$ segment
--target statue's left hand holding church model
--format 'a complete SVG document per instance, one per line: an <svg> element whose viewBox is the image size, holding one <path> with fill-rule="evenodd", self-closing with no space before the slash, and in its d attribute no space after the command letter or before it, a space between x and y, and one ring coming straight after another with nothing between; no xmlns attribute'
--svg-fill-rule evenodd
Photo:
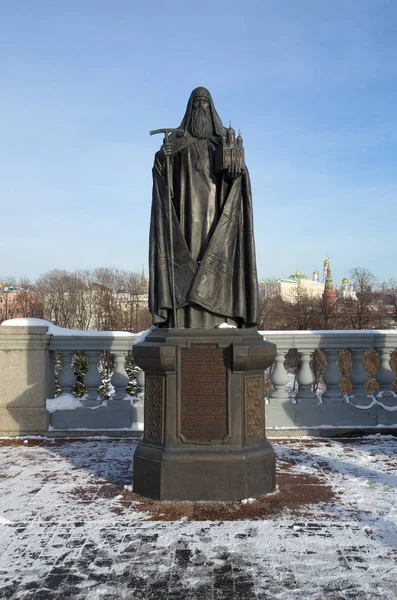
<svg viewBox="0 0 397 600"><path fill-rule="evenodd" d="M144 434L134 453L134 491L148 497L163 500L235 500L267 494L275 490L275 454L265 435L264 406L264 371L274 360L276 348L258 333L258 291L255 256L251 190L241 135L236 138L234 130L223 126L207 89L200 87L192 91L184 117L178 129L160 129L150 133L165 133L163 145L155 157L149 252L149 306L155 326L143 341L133 346L135 363L145 371L145 401Z"/></svg>
<svg viewBox="0 0 397 600"><path fill-rule="evenodd" d="M149 307L155 325L182 328L212 328L226 322L241 328L254 327L258 320L258 290L253 229L251 186L248 171L245 164L241 134L236 139L234 129L224 127L216 111L209 90L200 86L194 90L189 99L185 115L177 130L159 130L150 133L167 132L163 145L156 155L153 170L153 196L150 233L149 278Z"/></svg>

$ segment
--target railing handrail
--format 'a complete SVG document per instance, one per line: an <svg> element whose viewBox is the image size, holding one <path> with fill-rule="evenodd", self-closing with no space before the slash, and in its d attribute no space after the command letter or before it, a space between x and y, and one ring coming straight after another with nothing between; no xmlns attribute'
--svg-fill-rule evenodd
<svg viewBox="0 0 397 600"><path fill-rule="evenodd" d="M363 330L365 329L360 330L355 330L261 330L258 332L262 335L300 335L304 336L315 335L366 335L371 334L392 335L394 334L397 338L397 329L381 330L371 330L373 329Z"/></svg>

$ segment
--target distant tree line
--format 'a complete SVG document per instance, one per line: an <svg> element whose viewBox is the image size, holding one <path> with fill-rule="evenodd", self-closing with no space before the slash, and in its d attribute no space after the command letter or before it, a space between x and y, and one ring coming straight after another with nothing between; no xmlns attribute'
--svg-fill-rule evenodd
<svg viewBox="0 0 397 600"><path fill-rule="evenodd" d="M2 293L5 309L0 315L0 322L11 317L36 317L48 320L59 326L74 329L143 331L151 324L146 295L146 283L138 272L103 267L91 270L77 270L71 271L56 269L49 271L33 282L26 279L16 281L11 277L0 278L5 285L16 285L19 289L18 302L12 310L7 305L7 295ZM260 319L259 326L260 330L388 329L397 327L397 280L393 279L380 284L372 272L364 268L355 268L350 271L350 281L355 293L347 297L339 296L331 307L321 298L310 297L302 286L297 285L294 296L287 301L277 293L277 287L268 282L260 291Z"/></svg>
<svg viewBox="0 0 397 600"><path fill-rule="evenodd" d="M17 285L20 290L18 297L18 313L13 312L12 317L34 317L43 318L61 327L84 330L119 330L140 331L146 329L150 324L150 315L147 307L146 284L139 273L112 268L99 268L91 270L77 270L71 271L56 269L49 271L33 282L25 279L15 282L10 276L1 280L6 284ZM7 311L0 315L2 321L11 316Z"/></svg>

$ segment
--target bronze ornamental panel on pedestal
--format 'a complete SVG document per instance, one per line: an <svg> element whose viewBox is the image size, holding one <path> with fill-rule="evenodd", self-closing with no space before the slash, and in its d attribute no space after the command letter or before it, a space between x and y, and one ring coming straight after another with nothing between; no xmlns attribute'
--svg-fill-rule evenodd
<svg viewBox="0 0 397 600"><path fill-rule="evenodd" d="M215 344L192 344L187 348L180 348L180 403L179 436L184 442L207 443L215 441L222 441L229 435L228 414L228 392L227 359L228 349L220 348Z"/></svg>
<svg viewBox="0 0 397 600"><path fill-rule="evenodd" d="M252 442L256 439L264 435L264 379L263 375L245 377L245 391L246 413L246 438L248 442Z"/></svg>
<svg viewBox="0 0 397 600"><path fill-rule="evenodd" d="M146 411L145 428L145 438L161 443L163 443L163 424L164 402L164 378L161 376L147 376L145 384L145 407Z"/></svg>

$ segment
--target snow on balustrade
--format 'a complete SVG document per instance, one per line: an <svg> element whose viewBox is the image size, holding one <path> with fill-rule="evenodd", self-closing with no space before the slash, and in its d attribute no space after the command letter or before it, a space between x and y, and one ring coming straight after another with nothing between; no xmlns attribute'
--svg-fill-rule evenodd
<svg viewBox="0 0 397 600"><path fill-rule="evenodd" d="M78 330L59 327L48 321L43 319L33 318L16 318L14 319L10 319L2 322L0 326L35 327L48 327L47 334L56 337L64 336L83 337L98 337L117 338L124 337L135 340L139 334L133 334L129 332L121 331L107 331L85 330Z"/></svg>

